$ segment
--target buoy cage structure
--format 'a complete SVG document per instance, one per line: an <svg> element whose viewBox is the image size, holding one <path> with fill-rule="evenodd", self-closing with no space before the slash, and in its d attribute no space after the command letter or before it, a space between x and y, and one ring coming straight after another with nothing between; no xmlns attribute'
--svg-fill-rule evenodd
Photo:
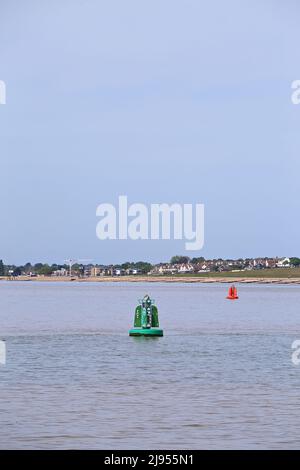
<svg viewBox="0 0 300 470"><path fill-rule="evenodd" d="M143 336L152 337L163 336L163 330L159 328L158 310L156 305L154 305L155 301L148 296L150 295L145 295L143 299L139 300L139 305L135 308L134 323L134 328L129 330L129 336Z"/></svg>
<svg viewBox="0 0 300 470"><path fill-rule="evenodd" d="M234 300L238 299L239 298L237 293L237 289L233 284L229 289L227 297L227 299Z"/></svg>

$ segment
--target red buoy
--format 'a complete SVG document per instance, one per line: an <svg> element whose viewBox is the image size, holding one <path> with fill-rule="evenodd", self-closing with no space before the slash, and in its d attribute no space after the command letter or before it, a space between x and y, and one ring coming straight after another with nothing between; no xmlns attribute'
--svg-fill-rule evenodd
<svg viewBox="0 0 300 470"><path fill-rule="evenodd" d="M233 284L229 289L227 299L229 299L234 300L239 298L237 294L237 289Z"/></svg>

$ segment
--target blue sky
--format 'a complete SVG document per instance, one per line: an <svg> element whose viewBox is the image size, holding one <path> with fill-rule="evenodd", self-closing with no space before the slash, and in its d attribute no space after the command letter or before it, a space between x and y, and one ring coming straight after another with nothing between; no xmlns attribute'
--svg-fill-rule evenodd
<svg viewBox="0 0 300 470"><path fill-rule="evenodd" d="M21 263L29 261L61 262L68 257L87 258L104 263L142 259L155 262L169 259L174 253L210 257L231 257L300 255L299 237L300 107L291 104L291 81L300 78L298 21L300 8L297 1L260 1L138 0L82 1L76 0L32 1L0 0L0 79L6 82L8 104L0 106L1 209L0 255L6 262ZM96 238L96 206L103 202L116 203L120 194L128 195L129 203L205 203L205 247L199 252L184 252L184 241L101 241Z"/></svg>

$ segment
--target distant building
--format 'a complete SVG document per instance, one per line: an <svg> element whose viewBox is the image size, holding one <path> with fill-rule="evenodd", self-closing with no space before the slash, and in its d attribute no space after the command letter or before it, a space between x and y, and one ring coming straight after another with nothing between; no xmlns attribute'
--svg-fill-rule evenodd
<svg viewBox="0 0 300 470"><path fill-rule="evenodd" d="M279 267L289 267L291 266L290 259L286 257L287 258L282 258L278 260L276 266Z"/></svg>
<svg viewBox="0 0 300 470"><path fill-rule="evenodd" d="M69 274L68 270L64 268L59 268L61 269L58 269L54 271L53 271L51 275L54 276L67 276ZM32 276L32 273L29 274Z"/></svg>

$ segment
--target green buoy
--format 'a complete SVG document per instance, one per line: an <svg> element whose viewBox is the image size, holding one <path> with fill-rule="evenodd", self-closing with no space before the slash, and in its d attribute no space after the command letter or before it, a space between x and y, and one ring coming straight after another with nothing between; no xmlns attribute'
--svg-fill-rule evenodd
<svg viewBox="0 0 300 470"><path fill-rule="evenodd" d="M150 299L149 295L145 295L143 299L139 300L139 304L135 310L134 324L134 328L129 330L129 336L149 336L147 337L163 336L163 330L159 328L158 309L154 304L154 300Z"/></svg>

